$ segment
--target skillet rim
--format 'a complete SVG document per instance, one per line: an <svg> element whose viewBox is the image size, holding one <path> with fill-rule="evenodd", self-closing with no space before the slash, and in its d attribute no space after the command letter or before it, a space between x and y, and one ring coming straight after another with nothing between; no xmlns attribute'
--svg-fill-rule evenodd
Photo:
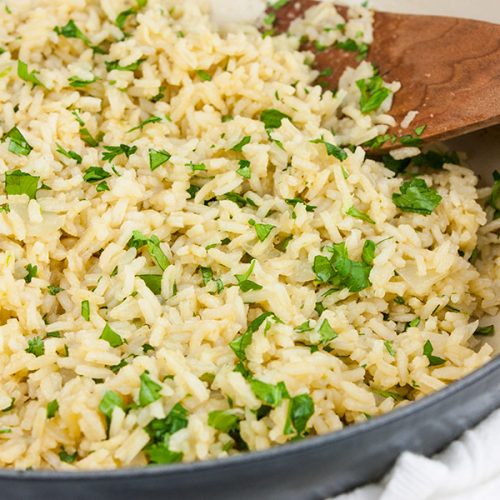
<svg viewBox="0 0 500 500"><path fill-rule="evenodd" d="M405 419L409 414L417 414L437 405L444 400L449 399L495 372L500 373L500 355L497 356L480 368L440 390L408 405L362 423L348 426L340 430L317 436L313 436L300 441L275 446L265 450L248 452L224 458L203 460L187 463L174 464L128 468L84 471L20 470L0 468L0 481L6 479L30 480L44 482L48 481L61 480L73 482L83 480L99 481L150 477L183 475L203 471L217 470L218 472L258 461L266 461L284 458L289 455L299 454L312 448L336 444L376 429L388 426L395 422Z"/></svg>

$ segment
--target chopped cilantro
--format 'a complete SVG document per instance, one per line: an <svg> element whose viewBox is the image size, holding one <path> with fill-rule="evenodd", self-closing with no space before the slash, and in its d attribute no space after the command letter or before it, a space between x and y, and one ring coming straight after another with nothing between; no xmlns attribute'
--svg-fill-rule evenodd
<svg viewBox="0 0 500 500"><path fill-rule="evenodd" d="M270 384L255 379L250 380L250 386L253 392L258 399L262 401L266 404L274 408L280 405L283 399L289 398L289 394L284 383L285 382L280 382L276 385Z"/></svg>
<svg viewBox="0 0 500 500"><path fill-rule="evenodd" d="M66 462L64 463L72 464L77 458L77 453L76 451L72 454L67 453L64 448L62 448L58 455L61 461Z"/></svg>
<svg viewBox="0 0 500 500"><path fill-rule="evenodd" d="M400 194L395 192L392 196L394 204L403 211L418 213L424 215L430 215L433 211L440 203L442 198L435 189L429 188L424 180L419 178L414 178L409 181L404 182L400 188Z"/></svg>
<svg viewBox="0 0 500 500"><path fill-rule="evenodd" d="M295 331L299 333L303 333L308 332L313 330L313 329L310 325L310 321L308 320L297 327L296 326Z"/></svg>
<svg viewBox="0 0 500 500"><path fill-rule="evenodd" d="M415 129L415 133L417 136L421 136L427 127L427 125L425 124L420 126L416 128Z"/></svg>
<svg viewBox="0 0 500 500"><path fill-rule="evenodd" d="M86 321L90 321L90 305L88 300L85 300L81 302L81 315Z"/></svg>
<svg viewBox="0 0 500 500"><path fill-rule="evenodd" d="M96 53L102 54L106 52L100 47L92 45L91 41L89 39L77 26L73 20L70 20L65 26L59 27L55 27L54 30L57 34L66 38L76 38L81 40L86 46L90 48Z"/></svg>
<svg viewBox="0 0 500 500"><path fill-rule="evenodd" d="M50 295L54 296L63 291L65 289L54 285L49 285L47 288Z"/></svg>
<svg viewBox="0 0 500 500"><path fill-rule="evenodd" d="M375 255L376 244L371 240L366 240L363 247L362 252L362 261L369 266L372 266Z"/></svg>
<svg viewBox="0 0 500 500"><path fill-rule="evenodd" d="M151 171L155 170L165 163L170 160L171 154L164 150L159 150L149 149L149 163Z"/></svg>
<svg viewBox="0 0 500 500"><path fill-rule="evenodd" d="M28 67L26 63L18 59L17 73L20 78L25 81L34 85L34 86L39 85L43 87L43 85L37 77L38 71L34 70L29 73Z"/></svg>
<svg viewBox="0 0 500 500"><path fill-rule="evenodd" d="M250 161L246 160L240 160L239 163L239 169L237 169L236 173L242 177L246 179L250 179L251 177L251 165Z"/></svg>
<svg viewBox="0 0 500 500"><path fill-rule="evenodd" d="M405 302L404 298L400 296L396 296L394 300L395 303L399 305L404 305L405 303Z"/></svg>
<svg viewBox="0 0 500 500"><path fill-rule="evenodd" d="M287 418L284 433L287 434L292 434L294 429L299 436L303 435L309 420L314 413L314 403L311 397L306 394L302 394L290 399Z"/></svg>
<svg viewBox="0 0 500 500"><path fill-rule="evenodd" d="M347 210L346 214L358 219L362 220L371 224L375 224L375 221L365 213L360 211L356 208L353 206Z"/></svg>
<svg viewBox="0 0 500 500"><path fill-rule="evenodd" d="M8 137L10 140L8 150L13 153L17 155L26 156L32 151L32 147L27 141L17 127L14 127L2 136L2 141L5 141Z"/></svg>
<svg viewBox="0 0 500 500"><path fill-rule="evenodd" d="M29 263L25 268L27 272L26 277L25 275L24 279L26 283L31 283L32 279L37 276L38 270L37 266Z"/></svg>
<svg viewBox="0 0 500 500"><path fill-rule="evenodd" d="M247 330L241 335L235 339L230 343L230 347L238 358L242 361L246 361L246 348L250 345L252 341L253 335L268 318L278 319L272 312L265 312L252 321L248 326Z"/></svg>
<svg viewBox="0 0 500 500"><path fill-rule="evenodd" d="M422 139L418 137L414 137L410 135L405 135L399 138L400 143L406 146L413 147L418 146L422 143Z"/></svg>
<svg viewBox="0 0 500 500"><path fill-rule="evenodd" d="M136 9L132 8L130 8L119 13L115 19L115 23L118 27L120 30L124 31L125 24L128 17L133 15L136 14Z"/></svg>
<svg viewBox="0 0 500 500"><path fill-rule="evenodd" d="M106 181L101 181L96 187L96 191L99 192L108 191L110 190L109 186Z"/></svg>
<svg viewBox="0 0 500 500"><path fill-rule="evenodd" d="M96 137L92 136L88 129L84 127L81 127L79 132L81 140L91 147L97 147L102 140L102 139L104 135L103 133L99 133Z"/></svg>
<svg viewBox="0 0 500 500"><path fill-rule="evenodd" d="M50 332L47 332L47 338L61 338L61 333L58 331L54 331Z"/></svg>
<svg viewBox="0 0 500 500"><path fill-rule="evenodd" d="M328 320L325 319L322 323L318 331L322 343L325 344L335 339L338 335L333 329L328 321Z"/></svg>
<svg viewBox="0 0 500 500"><path fill-rule="evenodd" d="M246 273L242 274L236 274L235 276L238 282L238 285L243 292L247 292L251 290L259 290L263 288L262 286L248 279L253 272L255 265L256 260L252 260L252 261Z"/></svg>
<svg viewBox="0 0 500 500"><path fill-rule="evenodd" d="M210 412L208 416L208 425L212 427L221 432L228 433L238 428L240 417L236 414L229 411L220 411L216 410Z"/></svg>
<svg viewBox="0 0 500 500"><path fill-rule="evenodd" d="M139 406L142 407L148 406L148 405L161 398L161 393L162 386L151 379L147 371L146 371L141 374L140 379L141 384L139 394Z"/></svg>
<svg viewBox="0 0 500 500"><path fill-rule="evenodd" d="M420 317L416 317L408 323L408 326L411 327L415 327L415 328L419 326L421 321Z"/></svg>
<svg viewBox="0 0 500 500"><path fill-rule="evenodd" d="M491 336L495 335L495 326L493 325L488 325L490 326L478 327L474 333L474 335L481 336Z"/></svg>
<svg viewBox="0 0 500 500"><path fill-rule="evenodd" d="M287 199L285 201L288 205L295 206L298 204L304 204L307 212L315 212L313 211L317 208L316 206L307 204L302 198L296 197L295 198Z"/></svg>
<svg viewBox="0 0 500 500"><path fill-rule="evenodd" d="M54 399L48 403L46 413L47 419L52 419L56 414L59 408L58 400Z"/></svg>
<svg viewBox="0 0 500 500"><path fill-rule="evenodd" d="M161 287L162 275L156 274L148 274L146 275L139 275L139 278L141 278L149 289L156 295L160 295L161 293Z"/></svg>
<svg viewBox="0 0 500 500"><path fill-rule="evenodd" d="M328 155L336 158L340 161L346 160L348 156L346 152L341 148L333 144L326 142L323 138L310 141L315 144L324 144Z"/></svg>
<svg viewBox="0 0 500 500"><path fill-rule="evenodd" d="M335 47L348 52L358 52L359 56L358 57L359 60L365 59L367 56L369 51L369 47L366 43L360 42L359 43L354 40L350 38L344 41L338 41L335 43Z"/></svg>
<svg viewBox="0 0 500 500"><path fill-rule="evenodd" d="M82 88L90 84L94 83L99 79L95 76L94 75L93 78L89 80L85 80L80 78L77 76L71 76L68 80L71 87L78 88Z"/></svg>
<svg viewBox="0 0 500 500"><path fill-rule="evenodd" d="M121 397L117 392L111 390L105 391L105 393L100 402L98 407L101 412L109 421L112 416L114 408L117 407L124 409L124 405L123 401Z"/></svg>
<svg viewBox="0 0 500 500"><path fill-rule="evenodd" d="M102 153L102 161L111 161L117 156L124 154L128 158L137 151L137 146L130 146L123 144L118 145L120 146L104 146L105 152Z"/></svg>
<svg viewBox="0 0 500 500"><path fill-rule="evenodd" d="M110 72L114 70L119 71L137 71L140 66L147 58L141 58L134 62L128 65L123 66L119 64L119 60L109 61L105 61L106 71Z"/></svg>
<svg viewBox="0 0 500 500"><path fill-rule="evenodd" d="M378 74L368 79L362 80L355 82L361 93L360 104L361 111L364 115L377 110L385 100L392 92L384 86L384 81Z"/></svg>
<svg viewBox="0 0 500 500"><path fill-rule="evenodd" d="M244 146L245 146L251 142L251 136L245 136L241 141L231 148L231 151L240 152L242 152Z"/></svg>
<svg viewBox="0 0 500 500"><path fill-rule="evenodd" d="M433 351L433 347L431 342L428 339L424 345L423 354L428 358L430 366L435 366L443 364L447 361L446 360L436 356L432 355Z"/></svg>
<svg viewBox="0 0 500 500"><path fill-rule="evenodd" d="M28 353L34 354L37 357L41 356L45 353L45 349L43 341L39 336L32 337L34 338L28 340L28 346L26 350L24 350Z"/></svg>
<svg viewBox="0 0 500 500"><path fill-rule="evenodd" d="M395 357L395 352L392 341L387 340L383 342L386 349L391 356Z"/></svg>
<svg viewBox="0 0 500 500"><path fill-rule="evenodd" d="M131 132L137 130L142 130L147 125L153 123L157 123L162 121L162 118L157 116L151 116L137 125L137 126L130 129L126 132Z"/></svg>
<svg viewBox="0 0 500 500"><path fill-rule="evenodd" d="M103 168L95 166L90 166L85 172L83 177L84 181L90 183L94 183L111 177L111 174L104 170Z"/></svg>
<svg viewBox="0 0 500 500"><path fill-rule="evenodd" d="M249 224L254 227L257 235L258 239L262 242L268 237L271 232L276 226L269 224L258 224L254 219L250 219Z"/></svg>
<svg viewBox="0 0 500 500"><path fill-rule="evenodd" d="M104 340L108 342L111 347L115 348L121 346L124 342L121 336L117 333L106 323L106 324L99 338Z"/></svg>
<svg viewBox="0 0 500 500"><path fill-rule="evenodd" d="M274 109L268 109L261 112L260 119L264 124L266 129L268 130L280 128L284 119L289 119L291 122L291 117L285 114L278 110Z"/></svg>
<svg viewBox="0 0 500 500"><path fill-rule="evenodd" d="M5 191L7 195L19 195L26 194L31 199L35 199L38 188L38 182L40 178L37 176L33 176L20 170L14 170L5 174Z"/></svg>
<svg viewBox="0 0 500 500"><path fill-rule="evenodd" d="M0 213L10 213L10 207L8 203L5 203L0 205Z"/></svg>
<svg viewBox="0 0 500 500"><path fill-rule="evenodd" d="M197 76L203 81L210 81L212 80L212 76L205 70L198 69L196 72Z"/></svg>
<svg viewBox="0 0 500 500"><path fill-rule="evenodd" d="M73 151L69 150L69 151L65 150L62 146L56 143L56 151L66 157L74 160L78 163L76 164L81 164L82 162L82 158L80 155Z"/></svg>
<svg viewBox="0 0 500 500"><path fill-rule="evenodd" d="M235 203L241 208L247 205L251 206L256 207L256 204L250 198L246 197L234 192L229 192L225 194L224 193L224 198Z"/></svg>

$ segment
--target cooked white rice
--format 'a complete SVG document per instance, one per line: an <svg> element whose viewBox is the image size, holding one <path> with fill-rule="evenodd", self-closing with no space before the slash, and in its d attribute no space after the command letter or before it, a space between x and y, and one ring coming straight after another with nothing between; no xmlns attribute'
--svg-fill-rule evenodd
<svg viewBox="0 0 500 500"><path fill-rule="evenodd" d="M193 1L149 0L146 5L119 0L18 0L0 15L0 134L8 134L0 145L1 181L17 170L39 178L37 196L15 195L14 181L29 182L32 177L10 177L0 195L0 466L17 468L98 469L227 456L245 448L258 450L286 442L300 434L323 434L384 413L441 388L489 361L492 349L472 338L482 314L498 314L500 271L498 225L478 202L477 178L469 169L447 163L441 170L415 170L443 199L429 216L400 210L391 199L409 176L396 175L356 146L331 156L318 138L333 145L361 144L385 133L394 122L388 113L398 82L384 84L392 91L376 111L362 113L357 81L373 78L373 68L366 62L344 74L335 95L312 84L318 74L306 64L310 56L298 51L299 37L305 34L327 45L336 41L336 31L320 29L322 22L345 24L330 4L312 11L291 29L297 36L264 37L251 25L221 35L211 26L207 4ZM332 256L327 247L343 242L357 266L369 271L369 285L359 292L318 282L312 266L317 255ZM355 8L343 36L371 41L371 13ZM238 358L230 345L264 312L275 314L264 320ZM271 108L289 116L268 133L260 116ZM366 239L377 243L373 264L362 263L361 254ZM62 29L71 19L88 39L68 38ZM111 161L103 161L104 147L125 145ZM114 21L125 9L134 9L124 22L125 37ZM81 128L102 141L96 147L83 141ZM30 82L17 76L18 60L26 63ZM248 290L237 284L254 262ZM468 261L478 245L481 258L476 268ZM72 87L70 81L95 79L95 83ZM363 213L363 220L345 213L353 207ZM31 152L13 131L15 126L32 148ZM139 275L156 275L150 288ZM240 205L225 196L229 192L240 194ZM105 47L107 54L93 54L92 45ZM101 179L89 183L89 167L101 167L90 171ZM150 155L162 164L151 170ZM141 128L129 131L151 117L157 117ZM249 143L232 151L247 136Z"/></svg>

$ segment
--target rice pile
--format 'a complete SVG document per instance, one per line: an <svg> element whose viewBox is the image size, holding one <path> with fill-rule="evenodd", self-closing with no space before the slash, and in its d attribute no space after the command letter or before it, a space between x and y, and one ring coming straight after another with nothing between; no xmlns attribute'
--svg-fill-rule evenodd
<svg viewBox="0 0 500 500"><path fill-rule="evenodd" d="M313 84L318 74L310 68L311 55L297 51L301 35L326 45L358 36L361 43L371 42L371 14L364 9L351 9L347 22L329 5L315 10L291 28L294 36L265 36L249 25L220 35L211 24L207 4L193 1L17 0L0 15L0 175L0 466L17 468L98 469L223 457L245 450L259 450L304 436L325 433L380 415L441 388L489 361L493 349L473 338L482 314L498 314L500 270L496 221L491 207L483 208L491 189L477 191L475 174L453 162L454 155L434 153L442 161L437 170L417 165L418 149L383 164L368 158L360 145L381 136L394 121L388 113L399 83L383 82L367 61L345 72L335 94Z"/></svg>

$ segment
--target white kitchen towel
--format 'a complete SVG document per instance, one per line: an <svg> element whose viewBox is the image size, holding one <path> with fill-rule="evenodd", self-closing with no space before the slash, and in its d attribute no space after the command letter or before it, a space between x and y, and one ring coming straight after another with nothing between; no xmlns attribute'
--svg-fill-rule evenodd
<svg viewBox="0 0 500 500"><path fill-rule="evenodd" d="M432 458L428 458L405 451L397 461L393 469L380 483L359 488L350 493L338 496L333 500L500 500L500 410L498 410L474 429L468 431L458 440L453 443L443 452Z"/></svg>

